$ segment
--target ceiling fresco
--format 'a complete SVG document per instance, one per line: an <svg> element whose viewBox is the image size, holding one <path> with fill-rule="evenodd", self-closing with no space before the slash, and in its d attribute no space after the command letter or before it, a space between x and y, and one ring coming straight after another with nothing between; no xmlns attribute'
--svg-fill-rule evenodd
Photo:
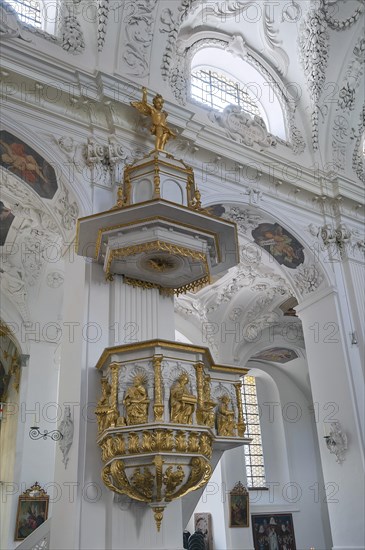
<svg viewBox="0 0 365 550"><path fill-rule="evenodd" d="M5 131L0 131L0 164L23 180L29 186L42 198L49 199L53 198L58 188L56 176L54 169L44 158L28 145L18 138L10 133Z"/></svg>
<svg viewBox="0 0 365 550"><path fill-rule="evenodd" d="M286 348L282 348L276 347L277 348L272 348L261 351L252 357L252 359L260 359L274 362L284 364L294 359L299 358L297 354L294 350Z"/></svg>

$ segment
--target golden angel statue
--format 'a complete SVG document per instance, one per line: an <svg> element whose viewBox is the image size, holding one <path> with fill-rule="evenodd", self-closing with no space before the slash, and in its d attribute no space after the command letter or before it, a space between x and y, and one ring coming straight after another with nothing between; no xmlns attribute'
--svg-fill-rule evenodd
<svg viewBox="0 0 365 550"><path fill-rule="evenodd" d="M176 135L167 125L166 119L169 114L162 110L164 101L161 95L157 94L152 101L152 105L148 104L147 99L147 88L142 86L142 101L131 102L131 105L135 108L142 114L151 117L152 125L150 129L151 134L155 135L155 150L164 150L167 140L171 137L176 137Z"/></svg>

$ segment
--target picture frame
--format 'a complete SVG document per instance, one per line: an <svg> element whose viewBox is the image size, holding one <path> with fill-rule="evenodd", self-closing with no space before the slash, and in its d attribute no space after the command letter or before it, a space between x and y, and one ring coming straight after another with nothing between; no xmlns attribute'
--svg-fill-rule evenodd
<svg viewBox="0 0 365 550"><path fill-rule="evenodd" d="M28 536L48 518L49 495L45 492L37 482L19 496L16 521L15 536L16 541L24 540Z"/></svg>
<svg viewBox="0 0 365 550"><path fill-rule="evenodd" d="M194 524L195 532L200 531L203 533L205 542L205 550L213 550L213 544L212 521L212 517L210 513L204 512L199 513L194 513Z"/></svg>
<svg viewBox="0 0 365 550"><path fill-rule="evenodd" d="M244 528L249 527L249 494L247 489L243 485L239 480L232 490L229 494L229 506L230 528Z"/></svg>
<svg viewBox="0 0 365 550"><path fill-rule="evenodd" d="M279 550L296 550L296 546L293 521L292 514L288 513L267 513L263 514L251 515L251 519L253 535L254 547L255 550L266 550L273 547L277 548Z"/></svg>

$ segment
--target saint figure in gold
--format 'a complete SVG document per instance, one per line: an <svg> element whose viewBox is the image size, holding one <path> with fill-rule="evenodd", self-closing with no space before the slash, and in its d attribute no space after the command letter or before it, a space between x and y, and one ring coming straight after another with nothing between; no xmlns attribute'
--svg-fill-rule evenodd
<svg viewBox="0 0 365 550"><path fill-rule="evenodd" d="M136 375L133 380L133 385L129 387L125 394L124 403L126 410L126 421L127 425L139 424L147 422L148 418L148 409L149 401L144 383L144 377L141 375Z"/></svg>
<svg viewBox="0 0 365 550"><path fill-rule="evenodd" d="M147 90L144 86L142 89L142 101L136 102L131 102L131 105L135 108L142 114L151 117L152 125L150 129L151 134L155 135L155 150L164 150L167 140L171 137L177 137L167 125L166 119L168 115L165 111L162 110L164 101L161 95L157 94L152 101L152 105L147 103Z"/></svg>
<svg viewBox="0 0 365 550"><path fill-rule="evenodd" d="M231 409L230 404L231 401L228 395L224 394L220 399L220 404L218 409L217 420L218 435L223 436L234 436L235 428L236 428L234 411Z"/></svg>
<svg viewBox="0 0 365 550"><path fill-rule="evenodd" d="M211 394L210 383L211 379L209 374L204 376L203 393L203 404L199 411L199 414L197 414L198 422L210 427L214 427L215 419L215 408L217 403L211 399Z"/></svg>
<svg viewBox="0 0 365 550"><path fill-rule="evenodd" d="M171 421L173 422L185 424L192 424L192 419L197 399L194 395L190 394L187 387L189 382L189 378L187 374L183 372L172 386L170 391L171 413Z"/></svg>

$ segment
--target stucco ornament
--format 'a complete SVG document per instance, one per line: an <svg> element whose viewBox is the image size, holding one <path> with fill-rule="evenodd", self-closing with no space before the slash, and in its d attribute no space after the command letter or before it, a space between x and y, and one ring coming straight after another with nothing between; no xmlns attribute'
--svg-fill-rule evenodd
<svg viewBox="0 0 365 550"><path fill-rule="evenodd" d="M365 138L365 105L364 105L360 115L360 120L355 136L356 136L353 154L352 157L352 168L355 173L360 180L365 184L365 158L363 153Z"/></svg>
<svg viewBox="0 0 365 550"><path fill-rule="evenodd" d="M142 2L136 2L133 9L129 11L125 18L125 29L126 41L124 45L123 59L126 65L126 73L132 75L142 78L149 74L149 61L153 36L153 27L155 16L155 9L157 5L157 0L145 0Z"/></svg>
<svg viewBox="0 0 365 550"><path fill-rule="evenodd" d="M68 189L65 186L61 185L61 192L56 204L55 209L61 217L61 223L64 228L69 231L75 227L77 218L79 214L79 210L76 202L71 199Z"/></svg>
<svg viewBox="0 0 365 550"><path fill-rule="evenodd" d="M364 8L363 5L358 6L352 16L342 21L340 21L332 17L329 12L329 6L334 3L329 0L320 0L311 4L308 12L301 25L299 34L300 56L306 77L312 105L312 145L314 150L318 150L318 122L320 110L319 102L326 79L326 72L329 56L329 29L333 29L338 31L348 29L357 22ZM348 101L351 96L351 90L346 90L346 86L340 97L340 102L344 100Z"/></svg>
<svg viewBox="0 0 365 550"><path fill-rule="evenodd" d="M305 266L301 265L295 270L294 280L298 290L302 296L304 296L313 292L318 289L322 282L324 278L318 269L313 265Z"/></svg>
<svg viewBox="0 0 365 550"><path fill-rule="evenodd" d="M299 35L299 42L301 50L301 59L307 79L307 83L312 103L312 143L314 150L318 150L318 128L319 102L323 87L325 83L325 75L328 62L329 50L328 46L329 36L323 3L324 4L323 0L320 0L319 4L311 6L307 15L301 25L301 31Z"/></svg>
<svg viewBox="0 0 365 550"><path fill-rule="evenodd" d="M2 258L0 269L0 281L1 291L14 303L21 315L24 322L30 321L30 313L28 303L28 295L24 277L24 272L19 268L15 266L6 258Z"/></svg>
<svg viewBox="0 0 365 550"><path fill-rule="evenodd" d="M273 135L268 132L264 120L260 117L256 115L252 116L245 112L237 105L228 105L221 113L212 110L209 114L210 121L217 123L226 130L227 135L233 140L252 147L255 143L262 147L267 147L276 146L277 142Z"/></svg>
<svg viewBox="0 0 365 550"><path fill-rule="evenodd" d="M63 4L63 13L61 25L62 44L62 48L68 52L74 54L81 54L85 48L85 42L83 33L77 17L77 5L79 2L74 0L74 2L67 2Z"/></svg>
<svg viewBox="0 0 365 550"><path fill-rule="evenodd" d="M325 436L327 448L328 448L331 454L335 454L337 463L342 464L345 459L345 453L347 450L347 437L341 426L340 422L336 421L330 424L330 428L329 435Z"/></svg>
<svg viewBox="0 0 365 550"><path fill-rule="evenodd" d="M59 445L61 452L63 456L62 462L64 463L66 470L69 459L69 453L73 442L74 428L74 424L71 415L71 410L69 405L66 404L63 418L59 426L59 430L63 436L59 441Z"/></svg>
<svg viewBox="0 0 365 550"><path fill-rule="evenodd" d="M223 216L224 218L229 219L233 221L237 224L237 228L240 233L245 234L255 228L259 224L262 219L262 216L249 209L242 209L239 207L234 206L227 208Z"/></svg>
<svg viewBox="0 0 365 550"><path fill-rule="evenodd" d="M104 46L106 36L107 24L109 15L110 5L110 0L98 0L97 8L98 12L98 28L97 33L98 51L101 52Z"/></svg>
<svg viewBox="0 0 365 550"><path fill-rule="evenodd" d="M365 38L360 37L353 48L353 53L351 61L348 66L340 89L338 94L337 109L337 114L334 119L332 134L333 161L337 169L345 170L346 166L346 155L349 139L355 139L355 148L352 160L352 167L361 181L364 181L364 172L362 164L362 151L360 151L360 141L362 137L363 129L361 126L361 119L357 131L351 128L352 122L351 117L355 107L356 97L363 83L363 79L365 67ZM360 114L360 119L364 116ZM359 150L359 155L356 154Z"/></svg>

